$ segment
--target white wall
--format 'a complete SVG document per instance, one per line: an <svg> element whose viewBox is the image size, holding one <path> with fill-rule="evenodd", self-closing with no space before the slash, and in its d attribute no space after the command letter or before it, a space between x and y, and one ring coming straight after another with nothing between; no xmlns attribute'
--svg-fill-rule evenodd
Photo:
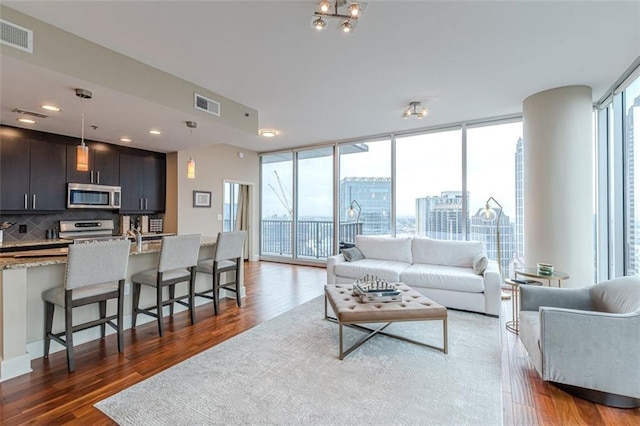
<svg viewBox="0 0 640 426"><path fill-rule="evenodd" d="M167 211L165 217L165 229L169 232L174 232L182 234L197 233L208 236L215 236L223 230L223 221L218 219L218 215L223 215L223 200L224 180L250 184L251 209L249 233L251 237L249 244L250 260L257 260L259 251L259 209L259 155L255 152L223 144L219 144L201 148L170 154L167 161ZM193 190L212 191L212 208L193 207ZM196 160L196 179L188 179L186 169L189 158ZM240 158L239 153L244 155Z"/></svg>

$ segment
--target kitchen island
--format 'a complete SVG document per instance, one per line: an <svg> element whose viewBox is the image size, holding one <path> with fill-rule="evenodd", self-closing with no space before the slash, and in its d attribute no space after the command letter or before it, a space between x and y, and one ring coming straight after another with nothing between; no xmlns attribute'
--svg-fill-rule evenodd
<svg viewBox="0 0 640 426"><path fill-rule="evenodd" d="M44 306L41 296L43 291L63 284L66 260L64 252L55 253L51 251L57 249L46 249L47 255L38 257L38 249L24 257L10 253L3 253L0 259L0 317L2 322L0 326L0 381L31 372L30 360L43 356ZM131 328L131 276L141 271L157 267L161 243L160 239L143 243L140 250L132 243L125 287L125 314L124 329ZM74 317L78 322L98 317L97 305L74 308ZM199 259L213 258L216 237L202 237ZM100 338L99 327L74 333L74 345ZM198 291L211 287L211 276L206 274L196 274L196 287ZM149 306L155 304L155 295L150 291L142 290L141 306ZM63 316L58 309L54 318L54 331L63 329ZM187 283L176 284L176 294L187 293ZM61 345L52 343L51 352L65 349ZM156 320L143 316L138 319L139 324ZM108 314L115 310L115 300L108 303ZM206 299L196 298L196 304L211 303ZM187 308L175 304L176 313ZM243 283L242 268L239 281ZM165 312L165 317L168 313L168 305ZM244 284L241 289L244 296ZM222 292L221 297L227 296Z"/></svg>

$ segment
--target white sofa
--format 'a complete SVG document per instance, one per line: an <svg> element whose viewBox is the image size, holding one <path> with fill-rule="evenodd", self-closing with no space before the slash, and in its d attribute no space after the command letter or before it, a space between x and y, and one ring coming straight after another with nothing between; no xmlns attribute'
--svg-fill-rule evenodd
<svg viewBox="0 0 640 426"><path fill-rule="evenodd" d="M450 308L482 313L499 317L501 302L501 280L497 262L486 259L486 252L483 242L438 240L420 237L393 238L357 235L355 245L364 255L363 259L349 261L341 254L330 257L327 262L327 283L332 284L351 283L367 274L375 275L390 282L404 282L426 296L440 304ZM482 274L474 273L473 263L483 256L487 266Z"/></svg>

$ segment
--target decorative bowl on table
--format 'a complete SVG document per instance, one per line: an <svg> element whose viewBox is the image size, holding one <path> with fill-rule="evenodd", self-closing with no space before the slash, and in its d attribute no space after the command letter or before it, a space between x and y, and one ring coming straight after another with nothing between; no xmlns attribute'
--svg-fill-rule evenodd
<svg viewBox="0 0 640 426"><path fill-rule="evenodd" d="M541 262L537 263L537 270L538 274L543 275L552 275L554 271L554 267L552 264L546 263L539 263Z"/></svg>

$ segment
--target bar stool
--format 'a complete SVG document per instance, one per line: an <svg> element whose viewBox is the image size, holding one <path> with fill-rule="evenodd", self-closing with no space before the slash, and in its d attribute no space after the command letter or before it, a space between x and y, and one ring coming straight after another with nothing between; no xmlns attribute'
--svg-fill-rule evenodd
<svg viewBox="0 0 640 426"><path fill-rule="evenodd" d="M244 255L244 245L246 237L246 231L219 232L215 248L214 258L198 262L196 271L212 275L212 289L197 293L194 295L213 300L214 310L214 314L218 316L219 308L219 290L222 288L235 292L236 296L237 306L241 306L240 275L240 269L241 261ZM235 271L235 281L223 284L220 284L220 276L222 272ZM212 296L207 294L212 292Z"/></svg>
<svg viewBox="0 0 640 426"><path fill-rule="evenodd" d="M168 304L170 308L171 317L174 311L174 302L189 308L192 326L195 322L194 294L195 288L195 267L198 261L201 237L199 233L190 235L167 236L163 238L159 260L158 268L137 273L132 276L132 328L136 327L137 314L142 313L156 318L160 336L163 336L163 320L162 307ZM142 285L156 288L156 305L148 308L138 308ZM187 295L175 296L175 285L181 282L189 282L189 289ZM163 287L168 287L169 296L168 300L163 300ZM186 298L189 302L183 302Z"/></svg>
<svg viewBox="0 0 640 426"><path fill-rule="evenodd" d="M69 246L65 274L64 286L54 288L44 291L42 296L45 306L44 358L49 356L51 338L66 347L68 371L73 372L75 368L73 341L73 332L101 325L101 337L105 338L105 323L117 330L118 352L122 353L124 349L123 328L124 285L128 267L130 244L129 240L118 240L114 241L73 244ZM99 308L99 319L73 326L73 308L98 302ZM52 333L53 319L56 305L62 307L65 313L65 331L58 333ZM105 315L108 299L117 299L117 314L109 316ZM117 319L117 326L112 320Z"/></svg>

